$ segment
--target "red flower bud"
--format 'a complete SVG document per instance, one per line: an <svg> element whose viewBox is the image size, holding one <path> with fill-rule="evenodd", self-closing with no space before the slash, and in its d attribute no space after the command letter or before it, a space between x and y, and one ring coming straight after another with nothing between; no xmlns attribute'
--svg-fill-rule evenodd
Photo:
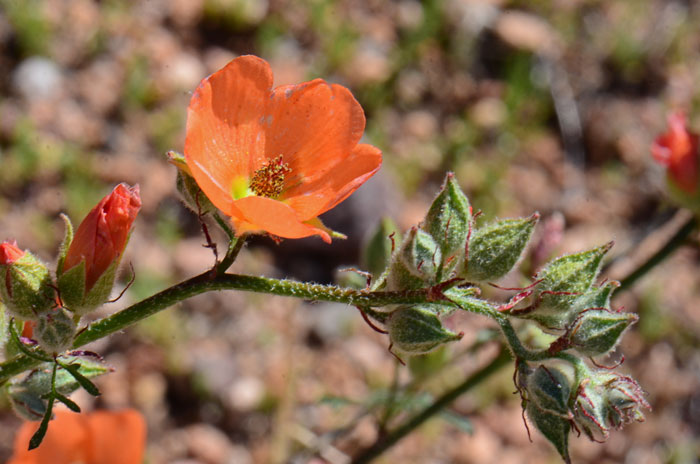
<svg viewBox="0 0 700 464"><path fill-rule="evenodd" d="M86 293L90 290L96 282L115 260L119 259L125 248L131 227L141 206L138 186L130 187L126 184L120 184L95 207L86 217L78 228L67 252L63 267L64 273L85 260L85 281Z"/></svg>
<svg viewBox="0 0 700 464"><path fill-rule="evenodd" d="M675 112L668 115L668 131L656 138L651 148L652 154L655 160L668 168L668 174L671 180L683 191L691 194L696 191L699 177L698 167L698 144L699 138L698 134L688 131L685 115L681 112Z"/></svg>
<svg viewBox="0 0 700 464"><path fill-rule="evenodd" d="M23 256L25 252L17 247L16 241L11 242L7 241L0 243L0 265L8 265L12 264Z"/></svg>

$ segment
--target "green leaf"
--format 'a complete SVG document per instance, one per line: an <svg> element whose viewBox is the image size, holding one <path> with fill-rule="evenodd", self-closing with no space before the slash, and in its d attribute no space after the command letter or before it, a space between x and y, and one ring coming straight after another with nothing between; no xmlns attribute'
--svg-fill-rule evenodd
<svg viewBox="0 0 700 464"><path fill-rule="evenodd" d="M67 397L59 393L56 393L55 398L61 402L74 412L79 413L81 412L79 405L78 405Z"/></svg>
<svg viewBox="0 0 700 464"><path fill-rule="evenodd" d="M51 420L54 401L53 397L49 399L47 407L39 427L30 440L28 449L31 451L39 446L43 440L48 429L48 425L50 420Z"/></svg>
<svg viewBox="0 0 700 464"><path fill-rule="evenodd" d="M520 259L530 239L535 226L539 218L539 214L535 213L530 218L508 219L498 221L478 229L469 243L468 254L463 275L469 280L479 282L488 282L497 280L510 272Z"/></svg>
<svg viewBox="0 0 700 464"><path fill-rule="evenodd" d="M80 385L84 389L93 396L100 396L100 391L86 376L82 375L79 371L81 365L77 363L74 364L62 365L70 374Z"/></svg>

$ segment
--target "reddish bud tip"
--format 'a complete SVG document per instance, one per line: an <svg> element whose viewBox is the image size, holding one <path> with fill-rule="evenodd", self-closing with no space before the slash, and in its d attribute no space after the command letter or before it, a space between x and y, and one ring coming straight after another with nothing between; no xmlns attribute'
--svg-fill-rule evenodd
<svg viewBox="0 0 700 464"><path fill-rule="evenodd" d="M22 257L26 253L17 247L16 241L8 242L10 241L6 241L0 244L0 265L8 265L12 264Z"/></svg>

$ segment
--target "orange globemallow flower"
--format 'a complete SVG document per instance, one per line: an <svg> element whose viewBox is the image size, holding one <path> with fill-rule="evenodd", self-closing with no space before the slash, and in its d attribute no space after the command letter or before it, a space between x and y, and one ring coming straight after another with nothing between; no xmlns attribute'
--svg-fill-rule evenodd
<svg viewBox="0 0 700 464"><path fill-rule="evenodd" d="M116 186L112 192L101 200L98 204L86 217L78 228L67 252L63 266L62 274L85 260L85 279L86 292L90 290L96 282L115 260L119 259L125 248L131 227L141 206L138 186L131 187L123 183Z"/></svg>
<svg viewBox="0 0 700 464"><path fill-rule="evenodd" d="M381 164L381 150L367 144L358 144L365 127L364 111L347 88L318 79L295 85L282 86L272 89L273 77L269 64L259 57L247 55L233 60L222 69L202 81L190 101L184 152L187 164L198 185L215 206L231 218L237 234L252 232L266 232L284 238L299 238L315 235L330 243L330 232L317 217L343 201L378 170Z"/></svg>
<svg viewBox="0 0 700 464"><path fill-rule="evenodd" d="M696 192L699 176L698 155L698 143L699 139L698 134L688 131L685 115L681 112L676 112L668 115L668 131L656 138L651 149L654 159L662 165L667 166L670 179L682 190L687 193L692 193Z"/></svg>
<svg viewBox="0 0 700 464"><path fill-rule="evenodd" d="M26 253L17 247L17 241L8 242L10 241L6 241L0 244L0 265L11 265L22 257Z"/></svg>
<svg viewBox="0 0 700 464"><path fill-rule="evenodd" d="M75 413L64 410L55 411L55 418L50 422L46 435L38 448L28 451L28 443L39 426L39 422L25 422L15 437L13 458L6 464L143 464L146 439L146 428L144 419L140 413L132 409L128 409L117 412L99 411L91 413Z"/></svg>

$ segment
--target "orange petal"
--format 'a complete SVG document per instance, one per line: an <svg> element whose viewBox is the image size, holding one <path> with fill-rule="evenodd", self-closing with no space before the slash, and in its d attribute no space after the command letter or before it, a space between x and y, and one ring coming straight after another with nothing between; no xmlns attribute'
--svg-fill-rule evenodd
<svg viewBox="0 0 700 464"><path fill-rule="evenodd" d="M322 229L303 223L291 207L279 201L264 197L250 196L235 201L229 214L233 219L237 234L249 232L262 231L285 238L301 238L319 234L324 241L330 243L331 239L327 232Z"/></svg>
<svg viewBox="0 0 700 464"><path fill-rule="evenodd" d="M344 200L381 168L382 155L380 150L372 145L360 144L355 147L350 156L340 162L324 177L314 182L289 191L288 195L297 194L284 201L296 211L303 220L307 220L331 209Z"/></svg>
<svg viewBox="0 0 700 464"><path fill-rule="evenodd" d="M361 137L365 126L365 118L362 108L347 88L337 85L331 85L319 79L300 84L278 87L273 91L268 109L266 113L264 128L266 135L265 155L270 159L282 154L292 170L292 174L285 181L287 188L299 182L314 182L340 161L349 155Z"/></svg>
<svg viewBox="0 0 700 464"><path fill-rule="evenodd" d="M231 190L234 179L243 176L247 177L262 161L264 142L261 119L265 113L273 80L269 64L258 57L247 55L233 60L222 69L202 81L192 97L188 110L187 129L184 152L187 163L197 183L207 196L219 209L228 210L233 200Z"/></svg>
<svg viewBox="0 0 700 464"><path fill-rule="evenodd" d="M144 419L140 413L132 409L128 409L117 412L107 411L97 411L88 415L88 420L90 435L90 456L87 462L91 464L142 464L143 460L146 441L146 427Z"/></svg>
<svg viewBox="0 0 700 464"><path fill-rule="evenodd" d="M32 451L28 451L28 443L39 426L39 422L25 422L21 427L15 438L13 456L7 464L41 464L45 463L60 464L73 464L77 462L88 463L89 446L88 435L88 425L84 414L78 414L62 410L56 410L54 419L50 423L46 434L40 446Z"/></svg>

